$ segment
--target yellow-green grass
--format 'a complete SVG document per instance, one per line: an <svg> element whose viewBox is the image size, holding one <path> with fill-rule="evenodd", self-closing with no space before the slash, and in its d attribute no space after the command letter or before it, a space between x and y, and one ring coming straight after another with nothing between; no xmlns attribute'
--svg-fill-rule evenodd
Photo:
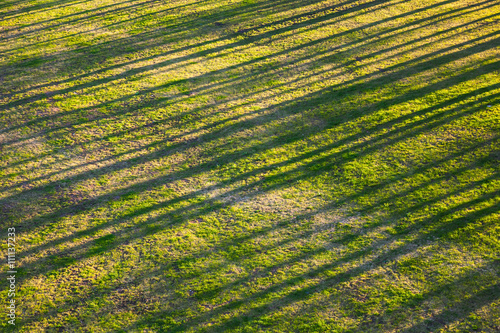
<svg viewBox="0 0 500 333"><path fill-rule="evenodd" d="M16 326L7 323L7 263L2 264L2 330L26 332L497 332L500 328L500 103L500 4L493 0L370 1L210 0L149 1L73 0L6 1L0 4L0 147L2 246L7 255L7 228L16 227Z"/></svg>

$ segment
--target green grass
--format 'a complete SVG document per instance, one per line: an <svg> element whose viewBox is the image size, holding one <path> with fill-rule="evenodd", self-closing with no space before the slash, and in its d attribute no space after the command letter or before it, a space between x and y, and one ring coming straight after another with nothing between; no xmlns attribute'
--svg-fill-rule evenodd
<svg viewBox="0 0 500 333"><path fill-rule="evenodd" d="M380 0L280 1L247 0L109 1L10 0L0 4L0 213L5 240L8 227L16 226L18 271L16 276L17 326L0 321L3 331L31 332L497 332L500 328L500 103L500 6L497 1L440 0L424 1ZM0 300L7 305L7 264L3 264Z"/></svg>

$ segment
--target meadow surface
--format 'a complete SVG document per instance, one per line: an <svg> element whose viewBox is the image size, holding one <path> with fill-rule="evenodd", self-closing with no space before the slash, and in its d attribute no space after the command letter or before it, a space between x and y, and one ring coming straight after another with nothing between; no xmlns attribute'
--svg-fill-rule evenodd
<svg viewBox="0 0 500 333"><path fill-rule="evenodd" d="M7 253L7 228L15 226L17 235L16 326L7 324L7 264L2 263L0 331L24 332L498 332L500 328L500 3L495 0L302 0L5 0L0 3L0 208L2 252Z"/></svg>

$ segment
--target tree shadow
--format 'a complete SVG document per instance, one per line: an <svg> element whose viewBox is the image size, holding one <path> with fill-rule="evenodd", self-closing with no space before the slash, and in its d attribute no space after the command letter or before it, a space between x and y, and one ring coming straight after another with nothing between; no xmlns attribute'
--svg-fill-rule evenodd
<svg viewBox="0 0 500 333"><path fill-rule="evenodd" d="M487 108L498 104L498 82L487 82L498 70L499 63L493 54L499 43L497 30L479 34L475 26L486 15L413 39L413 35L440 20L452 22L477 10L459 6L403 25L388 26L390 18L379 19L235 63L229 63L188 78L177 78L92 105L4 124L3 138L33 126L33 131L4 140L4 146L18 147L39 136L47 136L56 148L8 162L3 166L11 179L43 166L42 173L28 179L4 181L0 205L6 226L15 221L20 233L34 238L20 249L19 283L25 312L19 322L27 330L38 324L65 329L129 311L138 314L120 330L152 329L165 332L204 331L224 332L239 329L325 331L343 328L331 322L300 324L289 316L303 309L304 317L325 312L322 304L340 304L345 317L357 322L349 329L362 331L375 322L383 328L416 331L439 329L494 302L499 286L485 271L467 264L467 274L456 273L448 283L439 282L403 297L410 288L399 281L385 281L387 270L412 282L421 278L408 270L410 259L431 260L436 252L452 246L479 246L469 236L491 232L499 212L497 125L479 123ZM278 16L312 2L281 1L277 3L250 2L181 21L170 38L199 35L207 26L228 30L227 14L235 14L229 21L277 13L278 18L205 41L195 41L177 49L95 69L90 76L72 68L76 76L51 83L43 78L9 96L1 110L5 116L30 108L33 103L52 99L40 87L62 97L82 91L98 93L110 85L153 77L157 70L174 71L190 62L219 60L239 49L246 51L265 44L260 40L287 41L287 33L318 31L341 20L363 20L370 11L402 6L403 2L368 1L360 5L351 1L318 9L308 8L285 19ZM149 51L164 32L152 29L124 39L113 39L82 50L129 47L135 51ZM411 308L446 298L446 289L467 288L468 301L455 300L424 320L411 319ZM38 279L58 283L68 294L41 301L32 282ZM360 282L374 298L378 282L385 288L383 295L398 295L397 300L370 303L357 286ZM53 153L68 153L69 159L85 154L94 157L63 166L60 159L48 160L44 166L29 164L46 159ZM399 20L458 2L447 0L394 16ZM110 110L101 116L76 122L74 117L95 109ZM87 132L92 126L111 129L86 138L68 139L74 135ZM490 284L474 289L466 281L472 277L483 278ZM468 27L471 37L452 44L454 34ZM340 42L309 59L315 46ZM60 55L63 59L83 60L72 51ZM474 4L478 10L490 10L492 1ZM435 267L424 267L427 274L443 274ZM394 310L404 314L407 324L398 322ZM100 55L83 65L94 69ZM70 14L61 26L79 21ZM484 257L484 266L492 270L491 258ZM156 57L167 57L151 64L140 64ZM91 193L79 194L85 186L94 186ZM78 276L89 276L68 289ZM424 246L434 246L433 251L417 252ZM90 11L80 19L99 17ZM38 299L45 306L32 311ZM123 68L123 72L92 77ZM279 82L272 81L281 75L291 75ZM64 312L72 317L60 324ZM138 124L125 125L134 116ZM431 49L417 55L418 47ZM289 320L299 326L282 326ZM394 60L404 55L414 55L400 61ZM169 110L156 117L155 110ZM284 56L292 59L269 62ZM140 44L148 36L154 40ZM232 88L235 96L225 96Z"/></svg>

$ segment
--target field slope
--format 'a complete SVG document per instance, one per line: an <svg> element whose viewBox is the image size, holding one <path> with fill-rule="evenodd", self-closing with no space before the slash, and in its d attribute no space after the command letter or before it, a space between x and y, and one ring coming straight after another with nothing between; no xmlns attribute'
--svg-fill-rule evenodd
<svg viewBox="0 0 500 333"><path fill-rule="evenodd" d="M7 323L7 262L1 263L0 296L0 330L22 332L494 332L500 331L500 3L495 0L302 0L5 0L0 3L0 208L2 254L7 255L7 228L16 228L16 326Z"/></svg>

